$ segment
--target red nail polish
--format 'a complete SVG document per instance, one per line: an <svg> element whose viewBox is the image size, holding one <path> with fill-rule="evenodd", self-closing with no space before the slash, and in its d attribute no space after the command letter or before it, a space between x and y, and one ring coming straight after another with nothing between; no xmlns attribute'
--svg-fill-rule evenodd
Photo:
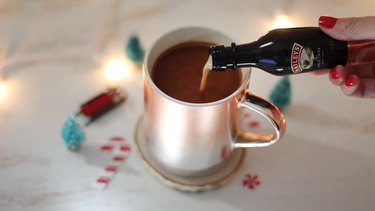
<svg viewBox="0 0 375 211"><path fill-rule="evenodd" d="M356 77L353 75L349 76L345 79L345 86L350 87L354 86L357 82L356 81Z"/></svg>
<svg viewBox="0 0 375 211"><path fill-rule="evenodd" d="M333 28L336 24L337 20L338 19L333 17L327 16L321 16L319 19L319 25L326 28Z"/></svg>
<svg viewBox="0 0 375 211"><path fill-rule="evenodd" d="M337 71L337 67L335 67L331 69L330 72L331 77L336 80L339 79L340 79L340 77Z"/></svg>

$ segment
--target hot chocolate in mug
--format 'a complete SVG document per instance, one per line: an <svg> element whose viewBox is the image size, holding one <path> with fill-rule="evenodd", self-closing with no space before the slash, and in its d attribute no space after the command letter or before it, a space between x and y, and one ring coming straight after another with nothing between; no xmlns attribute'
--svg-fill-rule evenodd
<svg viewBox="0 0 375 211"><path fill-rule="evenodd" d="M144 62L144 113L137 130L143 141L137 140L137 145L144 161L164 179L175 176L182 177L186 180L206 177L215 174L230 165L230 161L237 151L249 147L263 147L271 145L279 141L285 131L285 118L278 108L271 103L249 91L251 69L241 69L241 80L236 89L223 98L211 102L197 103L180 100L171 96L158 87L153 78L153 69L158 58L168 50L182 43L192 43L196 42L211 43L229 43L233 40L221 32L201 27L186 27L169 32L158 39L146 54ZM256 114L265 120L270 127L272 131L268 133L256 133L250 130L245 131L240 127L243 116L238 113L244 110ZM223 159L223 146L226 150L226 155Z"/></svg>

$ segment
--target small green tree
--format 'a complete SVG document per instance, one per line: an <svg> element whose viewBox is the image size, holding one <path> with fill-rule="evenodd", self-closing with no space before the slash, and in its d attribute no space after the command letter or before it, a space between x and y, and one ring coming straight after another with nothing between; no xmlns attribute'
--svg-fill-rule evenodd
<svg viewBox="0 0 375 211"><path fill-rule="evenodd" d="M285 76L278 82L272 91L269 97L270 101L274 103L280 109L282 109L291 104L291 85L290 81L289 76Z"/></svg>
<svg viewBox="0 0 375 211"><path fill-rule="evenodd" d="M144 51L141 46L140 42L138 38L135 34L134 34L129 37L129 38L125 48L125 55L133 62L137 64L139 64L143 62L144 55Z"/></svg>
<svg viewBox="0 0 375 211"><path fill-rule="evenodd" d="M85 139L85 135L83 130L79 123L78 123L74 117L74 116L71 115L65 123L62 132L62 137L64 141L65 144L67 145L68 149L75 151L78 151L80 148Z"/></svg>

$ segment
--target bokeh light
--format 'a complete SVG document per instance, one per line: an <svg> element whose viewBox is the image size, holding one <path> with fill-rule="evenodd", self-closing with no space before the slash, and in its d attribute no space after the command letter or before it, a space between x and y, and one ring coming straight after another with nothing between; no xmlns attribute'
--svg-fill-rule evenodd
<svg viewBox="0 0 375 211"><path fill-rule="evenodd" d="M108 80L112 81L116 81L124 79L131 76L130 75L131 68L129 63L122 59L110 59L107 63L105 67L105 75Z"/></svg>
<svg viewBox="0 0 375 211"><path fill-rule="evenodd" d="M272 29L281 28L289 28L293 26L293 24L290 18L286 15L280 14L281 15L277 15L273 23L272 28Z"/></svg>
<svg viewBox="0 0 375 211"><path fill-rule="evenodd" d="M4 82L0 81L0 100L3 100L5 98L6 92L6 86Z"/></svg>

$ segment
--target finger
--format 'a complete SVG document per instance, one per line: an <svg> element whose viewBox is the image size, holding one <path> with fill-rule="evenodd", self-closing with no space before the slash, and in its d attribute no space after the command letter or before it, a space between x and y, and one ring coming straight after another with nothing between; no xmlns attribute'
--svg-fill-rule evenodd
<svg viewBox="0 0 375 211"><path fill-rule="evenodd" d="M354 96L359 97L363 96L363 88L360 84L360 81L357 75L351 75L346 78L344 83L341 84L341 89L344 94L350 96Z"/></svg>
<svg viewBox="0 0 375 211"><path fill-rule="evenodd" d="M343 67L345 66L339 65L330 70L329 78L332 84L341 86L345 81L345 80L349 75L353 75L354 73L353 69L347 68Z"/></svg>
<svg viewBox="0 0 375 211"><path fill-rule="evenodd" d="M342 92L347 95L362 98L375 98L375 78L360 78L356 75L351 75L346 78L344 83L341 86Z"/></svg>
<svg viewBox="0 0 375 211"><path fill-rule="evenodd" d="M341 40L351 41L356 40L375 39L375 30L374 26L375 20L375 16L362 17L344 18L337 19L337 18L326 16L321 16L319 19L319 25L322 31L334 38Z"/></svg>
<svg viewBox="0 0 375 211"><path fill-rule="evenodd" d="M368 98L375 98L375 78L362 78L364 79L360 79L360 89L362 86L363 90L363 95L361 96Z"/></svg>
<svg viewBox="0 0 375 211"><path fill-rule="evenodd" d="M359 77L374 78L375 78L375 63L371 64L367 64L352 66L350 66L351 69L356 72L356 73Z"/></svg>

